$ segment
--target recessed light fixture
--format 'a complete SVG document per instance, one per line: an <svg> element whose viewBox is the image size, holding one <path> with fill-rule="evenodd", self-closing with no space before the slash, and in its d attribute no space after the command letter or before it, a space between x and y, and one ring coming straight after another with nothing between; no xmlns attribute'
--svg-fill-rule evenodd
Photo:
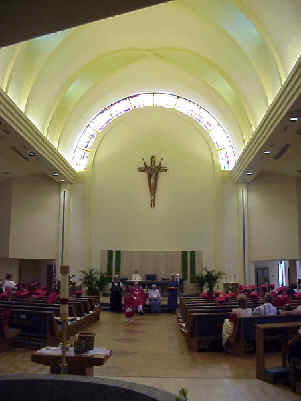
<svg viewBox="0 0 301 401"><path fill-rule="evenodd" d="M31 151L27 154L32 157L37 156L37 153L33 151Z"/></svg>
<svg viewBox="0 0 301 401"><path fill-rule="evenodd" d="M292 122L298 121L299 118L297 116L293 116L288 119Z"/></svg>
<svg viewBox="0 0 301 401"><path fill-rule="evenodd" d="M66 180L62 179L61 178L60 182L64 182Z"/></svg>
<svg viewBox="0 0 301 401"><path fill-rule="evenodd" d="M251 172L246 172L246 175L253 175L253 173Z"/></svg>
<svg viewBox="0 0 301 401"><path fill-rule="evenodd" d="M267 150L262 153L266 154L271 154L271 151Z"/></svg>
<svg viewBox="0 0 301 401"><path fill-rule="evenodd" d="M59 176L59 173L58 172L54 172L53 171L52 176Z"/></svg>

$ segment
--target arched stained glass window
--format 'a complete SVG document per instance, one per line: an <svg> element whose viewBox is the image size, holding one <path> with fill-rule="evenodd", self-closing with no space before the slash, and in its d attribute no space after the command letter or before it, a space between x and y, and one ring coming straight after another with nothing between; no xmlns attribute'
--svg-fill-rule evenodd
<svg viewBox="0 0 301 401"><path fill-rule="evenodd" d="M107 125L123 114L139 108L150 107L162 107L170 109L174 109L194 119L208 134L216 147L220 164L222 170L230 170L233 168L237 158L237 154L234 148L232 140L230 136L215 118L205 109L196 103L188 99L173 94L165 93L140 93L119 100L103 109L90 120L80 135L73 152L72 165L77 171L85 170L88 160L90 150L96 138Z"/></svg>

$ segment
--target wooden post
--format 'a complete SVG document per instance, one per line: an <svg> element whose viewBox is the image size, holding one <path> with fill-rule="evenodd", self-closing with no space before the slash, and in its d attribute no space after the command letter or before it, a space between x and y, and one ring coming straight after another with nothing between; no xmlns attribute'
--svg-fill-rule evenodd
<svg viewBox="0 0 301 401"><path fill-rule="evenodd" d="M256 327L256 378L262 380L264 380L264 335L264 330L257 326Z"/></svg>

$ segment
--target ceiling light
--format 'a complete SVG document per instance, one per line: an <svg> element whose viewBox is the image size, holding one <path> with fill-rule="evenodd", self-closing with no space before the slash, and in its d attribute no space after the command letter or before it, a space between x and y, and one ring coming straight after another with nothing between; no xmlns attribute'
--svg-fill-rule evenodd
<svg viewBox="0 0 301 401"><path fill-rule="evenodd" d="M267 150L262 153L266 154L271 154L271 151Z"/></svg>
<svg viewBox="0 0 301 401"><path fill-rule="evenodd" d="M59 173L58 172L54 172L53 171L52 176L59 176Z"/></svg>
<svg viewBox="0 0 301 401"><path fill-rule="evenodd" d="M246 175L253 175L253 173L251 172L246 172Z"/></svg>
<svg viewBox="0 0 301 401"><path fill-rule="evenodd" d="M298 121L299 118L297 116L293 116L288 119L293 122Z"/></svg>
<svg viewBox="0 0 301 401"><path fill-rule="evenodd" d="M60 182L64 182L66 180L62 179L61 178Z"/></svg>
<svg viewBox="0 0 301 401"><path fill-rule="evenodd" d="M33 151L31 151L27 154L32 157L37 156L37 153Z"/></svg>

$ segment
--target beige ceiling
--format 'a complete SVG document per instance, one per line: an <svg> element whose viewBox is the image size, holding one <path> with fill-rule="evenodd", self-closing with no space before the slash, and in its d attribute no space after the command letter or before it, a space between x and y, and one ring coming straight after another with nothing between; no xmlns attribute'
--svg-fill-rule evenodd
<svg viewBox="0 0 301 401"><path fill-rule="evenodd" d="M0 49L0 86L26 115L67 160L72 161L73 149L85 125L98 111L120 98L139 92L162 90L192 99L213 114L231 136L239 154L246 146L301 53L301 4L299 0L177 0L175 1L84 25Z"/></svg>

